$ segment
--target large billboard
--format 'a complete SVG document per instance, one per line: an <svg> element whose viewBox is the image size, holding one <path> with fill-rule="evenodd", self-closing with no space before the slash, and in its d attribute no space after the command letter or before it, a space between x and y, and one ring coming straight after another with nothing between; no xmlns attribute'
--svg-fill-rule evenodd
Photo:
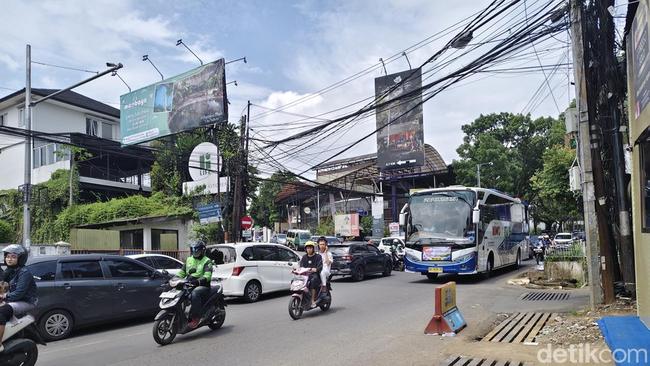
<svg viewBox="0 0 650 366"><path fill-rule="evenodd" d="M228 116L225 83L224 58L160 82L131 92L120 97L120 124L122 144L127 145L140 143L183 131L189 130L202 126L217 123L226 122Z"/></svg>
<svg viewBox="0 0 650 366"><path fill-rule="evenodd" d="M376 110L377 140L377 165L381 170L394 169L415 166L423 166L425 157L423 125L422 97L421 92L397 100L395 99L421 88L422 82L421 69L415 69L380 77L375 79L375 90L378 103L391 102Z"/></svg>
<svg viewBox="0 0 650 366"><path fill-rule="evenodd" d="M631 73L633 82L632 85L635 96L634 115L637 119L650 101L650 39L648 35L648 15L645 3L640 2L628 38L627 44L629 53L628 58L632 63Z"/></svg>

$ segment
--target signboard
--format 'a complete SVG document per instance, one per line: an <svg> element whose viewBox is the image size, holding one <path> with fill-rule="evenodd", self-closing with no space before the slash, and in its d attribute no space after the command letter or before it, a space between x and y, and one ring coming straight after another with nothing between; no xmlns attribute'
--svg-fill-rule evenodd
<svg viewBox="0 0 650 366"><path fill-rule="evenodd" d="M245 238L251 238L252 236L252 230L248 229L247 230L243 230L242 233L242 237Z"/></svg>
<svg viewBox="0 0 650 366"><path fill-rule="evenodd" d="M375 218L373 218L372 235L372 236L376 238L380 238L384 236L384 222L383 218L379 219Z"/></svg>
<svg viewBox="0 0 650 366"><path fill-rule="evenodd" d="M375 89L376 97L380 103L391 102L376 109L377 143L377 165L380 170L384 170L424 165L425 153L424 144L422 96L421 91L409 96L398 99L403 96L420 89L422 85L421 69L415 69L380 77L375 79Z"/></svg>
<svg viewBox="0 0 650 366"><path fill-rule="evenodd" d="M349 237L350 236L359 236L359 217L358 213L352 213L354 214L335 215L335 233L339 236Z"/></svg>
<svg viewBox="0 0 650 366"><path fill-rule="evenodd" d="M372 214L373 218L377 219L381 219L383 218L384 210L384 204L383 197L379 196L375 197L372 203L371 210L372 208Z"/></svg>
<svg viewBox="0 0 650 366"><path fill-rule="evenodd" d="M252 217L247 215L241 218L241 227L243 230L247 230L251 228L253 225L253 221Z"/></svg>
<svg viewBox="0 0 650 366"><path fill-rule="evenodd" d="M393 234L398 234L400 229L400 227L399 223L395 222L391 222L390 224L389 222L389 230L393 236Z"/></svg>
<svg viewBox="0 0 650 366"><path fill-rule="evenodd" d="M201 205L197 207L197 209L199 216L200 223L204 224L216 222L220 222L222 219L221 212L221 208L219 203L211 203L209 204Z"/></svg>
<svg viewBox="0 0 650 366"><path fill-rule="evenodd" d="M447 246L422 246L422 261L444 261L451 260L451 247Z"/></svg>
<svg viewBox="0 0 650 366"><path fill-rule="evenodd" d="M228 192L230 184L229 177L219 177L214 175L200 181L184 182L182 187L184 195L195 195L212 194Z"/></svg>
<svg viewBox="0 0 650 366"><path fill-rule="evenodd" d="M197 145L191 152L188 164L188 169L193 182L183 182L183 194L187 195L214 194L222 192L228 192L229 188L229 181L228 177L219 177L219 171L222 164L220 155L219 155L217 146L209 142L204 142ZM201 186L204 189L200 190Z"/></svg>
<svg viewBox="0 0 650 366"><path fill-rule="evenodd" d="M120 128L123 145L137 144L172 134L211 124L226 122L228 115L225 82L225 63L223 58L179 75L131 92L120 97Z"/></svg>
<svg viewBox="0 0 650 366"><path fill-rule="evenodd" d="M634 112L637 119L650 101L650 43L648 35L648 13L647 8L644 2L640 2L629 34L628 43L628 47L630 55L628 58L632 63L631 68L632 84L636 102L634 106Z"/></svg>

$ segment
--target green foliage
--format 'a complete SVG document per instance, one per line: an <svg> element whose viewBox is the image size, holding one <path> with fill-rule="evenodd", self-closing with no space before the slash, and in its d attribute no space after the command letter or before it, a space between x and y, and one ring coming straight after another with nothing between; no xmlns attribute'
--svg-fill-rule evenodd
<svg viewBox="0 0 650 366"><path fill-rule="evenodd" d="M14 230L14 229L10 223L2 220L0 220L0 243L11 243L16 242L16 234Z"/></svg>
<svg viewBox="0 0 650 366"><path fill-rule="evenodd" d="M533 214L536 219L543 222L551 223L556 221L561 223L579 218L578 200L581 195L571 192L569 186L569 169L572 165L577 153L573 150L560 145L555 145L543 153L543 167L531 178L532 189L534 190L536 199L532 201L534 208Z"/></svg>
<svg viewBox="0 0 650 366"><path fill-rule="evenodd" d="M371 215L367 215L369 216L364 216L360 218L360 224L362 232L362 237L365 236L372 236L373 219Z"/></svg>
<svg viewBox="0 0 650 366"><path fill-rule="evenodd" d="M289 172L275 172L269 179L264 181L260 184L258 193L252 200L250 212L256 223L261 226L272 227L274 223L280 221L280 216L275 203L275 198L280 191L284 183L295 182L296 178ZM332 228L331 232L333 232L333 222L332 224Z"/></svg>
<svg viewBox="0 0 650 366"><path fill-rule="evenodd" d="M331 216L323 216L325 217L321 217L320 224L316 229L315 233L316 235L329 236L334 235L334 233L335 227L334 222Z"/></svg>
<svg viewBox="0 0 650 366"><path fill-rule="evenodd" d="M460 159L453 162L454 171L457 176L458 183L470 186L476 186L477 173L476 168L477 164L492 162L493 166L483 166L481 170L481 186L495 188L520 197L530 197L533 193L530 184L530 179L543 164L542 154L550 146L562 141L564 135L562 122L553 118L540 118L533 120L527 115L504 113L494 113L487 115L481 115L470 124L461 126L465 136L462 145L457 149Z"/></svg>
<svg viewBox="0 0 650 366"><path fill-rule="evenodd" d="M211 223L207 224L197 224L193 225L192 229L191 238L197 240L203 241L208 244L217 243L222 243L224 239L224 234L223 229L220 223Z"/></svg>

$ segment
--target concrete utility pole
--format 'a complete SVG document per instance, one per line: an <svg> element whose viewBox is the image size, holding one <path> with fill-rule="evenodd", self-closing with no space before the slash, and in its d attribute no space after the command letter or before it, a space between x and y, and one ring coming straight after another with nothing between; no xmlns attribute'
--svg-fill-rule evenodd
<svg viewBox="0 0 650 366"><path fill-rule="evenodd" d="M581 5L578 0L571 0L570 12L571 16L571 27L574 71L578 117L579 124L578 131L578 151L581 168L582 188L586 242L586 251L588 271L588 277L590 288L590 303L592 310L598 304L604 303L604 287L611 286L607 284L607 278L601 278L601 271L606 271L612 269L601 266L601 253L599 240L603 240L599 231L599 222L596 211L597 203L594 182L594 172L592 158L590 128L587 99L586 81L584 71L584 53Z"/></svg>
<svg viewBox="0 0 650 366"><path fill-rule="evenodd" d="M32 155L31 157L32 149L31 144L32 140L31 133L31 52L31 47L28 43L26 46L26 76L25 99L25 103L23 115L24 116L25 128L28 132L25 138L25 153L24 174L23 197L23 246L29 251L31 244L31 222L30 205L31 185Z"/></svg>

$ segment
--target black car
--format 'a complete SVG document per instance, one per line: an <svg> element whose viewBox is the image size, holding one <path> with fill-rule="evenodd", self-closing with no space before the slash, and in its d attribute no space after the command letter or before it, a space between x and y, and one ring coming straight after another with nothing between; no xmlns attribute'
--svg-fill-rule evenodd
<svg viewBox="0 0 650 366"><path fill-rule="evenodd" d="M373 245L366 242L351 242L338 245L329 246L334 260L331 269L331 276L350 276L356 281L363 280L367 275L378 274L385 276L390 276L392 269L391 258L389 254L382 253Z"/></svg>
<svg viewBox="0 0 650 366"><path fill-rule="evenodd" d="M38 304L33 312L41 335L49 341L67 338L73 329L96 324L137 317L154 315L158 310L159 296L168 277L155 269L132 259L115 255L88 255L51 256L34 257L26 264L37 282Z"/></svg>

